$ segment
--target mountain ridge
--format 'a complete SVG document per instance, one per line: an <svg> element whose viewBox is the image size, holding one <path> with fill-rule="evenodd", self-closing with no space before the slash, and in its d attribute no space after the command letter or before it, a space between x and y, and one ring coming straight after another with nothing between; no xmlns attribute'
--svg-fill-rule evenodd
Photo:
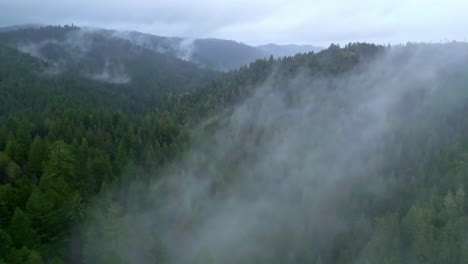
<svg viewBox="0 0 468 264"><path fill-rule="evenodd" d="M267 58L272 55L276 58L288 56L292 56L299 53L316 52L324 48L318 46L289 44L289 45L270 44L254 46L243 43L238 41L215 38L198 38L168 37L134 31L123 31L91 27L84 27L79 29L85 32L93 32L97 34L102 34L111 37L116 37L125 39L135 44L159 53L165 53L196 64L203 68L220 71L224 72L237 69L258 59ZM48 27L44 25L26 24L5 28L3 32L10 32L15 30L41 28Z"/></svg>
<svg viewBox="0 0 468 264"><path fill-rule="evenodd" d="M269 44L254 46L260 49L268 55L268 56L271 55L276 58L284 57L293 56L300 53L317 52L322 51L320 50L326 49L323 47L306 44L287 44L281 45L273 43L269 43Z"/></svg>

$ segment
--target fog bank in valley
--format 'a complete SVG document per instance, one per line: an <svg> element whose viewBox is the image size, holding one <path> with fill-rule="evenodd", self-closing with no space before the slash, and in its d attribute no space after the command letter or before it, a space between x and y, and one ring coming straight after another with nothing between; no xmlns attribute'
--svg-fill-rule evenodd
<svg viewBox="0 0 468 264"><path fill-rule="evenodd" d="M94 215L86 226L88 245L85 256L88 260L113 257L127 263L149 263L151 257L158 256L172 263L258 263L272 259L288 258L301 263L301 259L326 257L328 247L347 225L359 225L365 213L349 206L349 198L357 194L370 195L378 202L395 195L391 178L385 170L400 162L396 142L405 137L422 154L426 146L418 145L418 138L423 138L430 133L446 136L447 146L456 143L459 135L451 131L444 122L448 116L460 110L468 94L460 83L450 81L462 78L464 70L461 63L468 58L464 44L453 43L446 45L424 45L388 48L372 61L358 65L349 72L334 77L304 70L288 78L280 77L273 72L268 80L257 87L254 94L235 107L231 114L212 118L207 122L219 128L211 136L201 135L179 161L173 163L163 172L157 172L157 180L149 184L137 180L126 183L127 187L115 189L96 201ZM368 245L361 248L360 263L366 263L373 246Z"/></svg>

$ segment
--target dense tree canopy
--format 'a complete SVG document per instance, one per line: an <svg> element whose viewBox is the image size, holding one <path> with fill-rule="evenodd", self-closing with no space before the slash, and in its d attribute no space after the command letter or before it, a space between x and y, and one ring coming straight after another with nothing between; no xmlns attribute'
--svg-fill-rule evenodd
<svg viewBox="0 0 468 264"><path fill-rule="evenodd" d="M145 207L145 194L131 195L130 183L136 179L142 183L153 182L164 175L163 171L198 139L209 137L220 128L234 106L249 98L262 83L269 82L286 94L295 90L288 81L299 74L305 74L310 78L327 80L360 72L390 49L400 49L399 56L393 57L389 68L404 65L409 53L424 50L430 53L443 49L455 52L468 49L464 44L431 45L417 44L387 48L371 44L355 43L341 47L334 45L319 53L310 53L277 59L261 59L233 71L223 74L201 69L187 62L96 33L76 40L86 41L91 48L79 60L70 56L76 47L67 42L68 34L80 31L76 26L18 30L0 34L0 263L128 263L118 252L119 248L136 246L123 244L128 230L119 229L128 219L122 219L130 199L141 200L141 206ZM407 111L407 121L396 120L378 157L387 160L387 165L375 172L383 177L362 176L358 182L348 182L351 192L342 194L346 199L337 209L354 218L339 230L334 230L324 237L307 225L307 219L295 219L297 230L290 230L266 242L272 254L260 255L255 259L240 259L238 263L465 263L468 259L468 203L464 201L468 186L468 147L466 111L468 104L460 104L456 111L448 113L435 102L418 106L419 111L410 111L422 95L414 94L400 111ZM147 231L152 240L134 251L140 253L140 263L171 263L171 256L159 236L161 231L155 228ZM466 96L468 61L455 72L448 72L440 83L454 88L457 97ZM100 70L108 65L123 65L129 76L130 82L108 82L89 77L90 73ZM346 100L333 97L336 84L326 81L327 98L316 112L323 113L346 111ZM213 190L229 190L229 177L236 177L235 165L239 159L225 160L224 174ZM42 57L31 56L15 49L25 43L46 43L41 46ZM95 226L92 232L84 232L77 227L95 218L105 219L105 226ZM198 252L194 263L217 263L209 249ZM255 145L265 132L252 129L244 143ZM89 241L102 241L112 245L108 251L96 250ZM390 195L376 195L371 189L377 186L387 186ZM50 74L60 60L66 61L63 72ZM89 207L92 203L103 209L98 214L90 213ZM417 122L425 132L412 128L408 119ZM213 117L217 120L199 130L201 123ZM448 102L456 101L450 94L440 94ZM111 191L114 185L125 190L117 194ZM214 191L212 196L221 195Z"/></svg>

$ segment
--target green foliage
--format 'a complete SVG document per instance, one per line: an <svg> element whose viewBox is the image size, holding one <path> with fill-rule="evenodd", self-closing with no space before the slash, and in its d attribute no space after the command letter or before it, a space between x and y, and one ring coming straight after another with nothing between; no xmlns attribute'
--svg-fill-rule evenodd
<svg viewBox="0 0 468 264"><path fill-rule="evenodd" d="M39 136L36 136L33 142L29 151L28 158L29 171L31 176L34 178L32 179L37 179L42 173L43 162L46 160L46 155L47 151L45 143Z"/></svg>
<svg viewBox="0 0 468 264"><path fill-rule="evenodd" d="M30 219L28 217L20 208L16 208L9 227L9 233L13 241L13 245L17 248L27 247L31 249L38 246L38 238L36 233L34 229L32 228Z"/></svg>
<svg viewBox="0 0 468 264"><path fill-rule="evenodd" d="M18 164L13 161L10 161L6 169L6 173L9 182L14 182L19 179L22 173L22 169L21 168Z"/></svg>
<svg viewBox="0 0 468 264"><path fill-rule="evenodd" d="M10 237L9 234L1 229L0 230L0 241L3 243L0 243L0 259L5 259L10 251L12 246L12 242Z"/></svg>
<svg viewBox="0 0 468 264"><path fill-rule="evenodd" d="M75 176L75 171L74 164L75 158L73 154L69 145L62 141L57 141L52 145L48 159L44 167L44 177L45 178L41 179L40 185L53 184L48 181L54 181L58 179L62 179L74 187L79 183ZM47 186L41 186L41 188L46 189L50 188Z"/></svg>
<svg viewBox="0 0 468 264"><path fill-rule="evenodd" d="M77 250L84 263L136 263L135 259L122 253L122 249L131 246L121 242L133 234L121 229L129 201L145 201L139 196L130 196L131 184L136 177L143 185L156 180L167 165L183 152L195 136L207 138L224 125L222 117L199 130L200 121L224 114L256 92L254 88L268 80L283 90L284 81L301 73L322 79L340 76L359 70L385 51L383 47L370 44L354 43L341 48L335 44L320 53L310 53L277 59L262 59L223 75L197 68L193 65L105 35L93 34L87 35L91 48L81 61L72 57L62 42L81 29L66 26L23 30L0 34L0 227L0 263L69 263L71 237L78 242ZM296 228L281 236L271 235L271 239L264 243L273 250L257 258L259 263L465 263L468 258L468 204L465 200L468 183L468 146L466 113L467 107L463 103L454 113L446 113L443 105L431 105L440 108L437 116L427 106L434 102L419 104L420 94L409 99L408 105L422 106L418 115L412 116L428 133L414 133L409 127L388 120L394 126L388 133L389 142L378 158L387 161L389 165L374 175L363 175L361 183L349 182L349 188L356 191L341 194L347 197L339 209L350 222L324 236L311 230L307 219L294 219ZM157 230L148 228L149 244L139 245L143 263L171 263L171 258ZM88 74L105 67L106 58L112 58L110 64L121 61L131 78L131 82L123 84L105 83L87 78ZM13 48L18 43L34 43L55 39L42 51L47 61L63 60L69 63L63 73L50 76L45 74L54 65L20 52ZM466 65L460 65L460 73L450 73L440 83L458 88L453 94L439 94L446 103L466 92ZM234 161L227 161L222 175L214 181L213 188L218 193L228 190L237 177ZM346 111L346 100L340 101L332 91L317 111ZM217 254L203 249L193 258L193 263L215 263ZM104 224L85 234L72 228L95 219ZM397 60L404 65L408 53L421 46L408 45ZM95 197L105 196L97 212L88 210ZM103 251L93 248L89 241L110 245ZM123 191L114 197L106 190L118 185ZM433 119L437 119L442 130L431 126ZM334 88L332 82L325 87L331 92ZM205 40L207 47L216 40ZM445 46L456 51L461 47ZM214 65L218 60L205 62Z"/></svg>
<svg viewBox="0 0 468 264"><path fill-rule="evenodd" d="M15 140L9 140L6 146L5 150L5 154L10 158L14 158L16 155L17 157L16 153L17 145Z"/></svg>
<svg viewBox="0 0 468 264"><path fill-rule="evenodd" d="M13 248L10 253L7 259L7 263L11 263L28 264L28 263L30 260L31 254L31 250L25 247L23 247L19 249Z"/></svg>
<svg viewBox="0 0 468 264"><path fill-rule="evenodd" d="M64 262L60 259L56 257L55 257L48 263L51 264L64 264Z"/></svg>
<svg viewBox="0 0 468 264"><path fill-rule="evenodd" d="M34 251L32 251L29 257L29 259L27 263L30 264L43 264L44 262L41 256L38 252Z"/></svg>

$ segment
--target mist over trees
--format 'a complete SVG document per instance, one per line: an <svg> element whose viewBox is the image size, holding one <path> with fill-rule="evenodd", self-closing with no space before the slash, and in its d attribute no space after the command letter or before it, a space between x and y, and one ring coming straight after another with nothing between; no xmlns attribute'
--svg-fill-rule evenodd
<svg viewBox="0 0 468 264"><path fill-rule="evenodd" d="M258 59L237 69L223 73L201 66L194 61L180 59L177 53L161 52L131 38L116 37L115 32L85 31L73 26L18 29L0 33L0 263L368 263L465 263L468 259L468 206L466 202L468 147L466 110L468 106L468 45L464 43L430 44L411 44L388 47L363 43L351 43L343 47L334 44L320 52L309 52L287 57ZM159 44L169 40L146 36ZM202 52L224 52L210 47Z"/></svg>
<svg viewBox="0 0 468 264"><path fill-rule="evenodd" d="M79 28L75 26L66 26L59 28L49 26L33 25L27 24L0 28L0 32L8 33L3 35L3 39L15 43L23 51L39 57L50 57L51 44L62 45L52 49L68 50L69 56L84 55L93 45L92 40L99 40L101 46L110 45L109 39L115 44L124 40L138 47L193 63L202 68L225 72L237 69L258 59L267 58L272 55L276 58L292 56L299 53L317 52L323 49L322 47L307 45L282 45L272 44L253 46L231 40L218 39L212 38L198 39L175 37L164 37L133 31L120 31L95 28ZM116 53L110 58L115 59Z"/></svg>

